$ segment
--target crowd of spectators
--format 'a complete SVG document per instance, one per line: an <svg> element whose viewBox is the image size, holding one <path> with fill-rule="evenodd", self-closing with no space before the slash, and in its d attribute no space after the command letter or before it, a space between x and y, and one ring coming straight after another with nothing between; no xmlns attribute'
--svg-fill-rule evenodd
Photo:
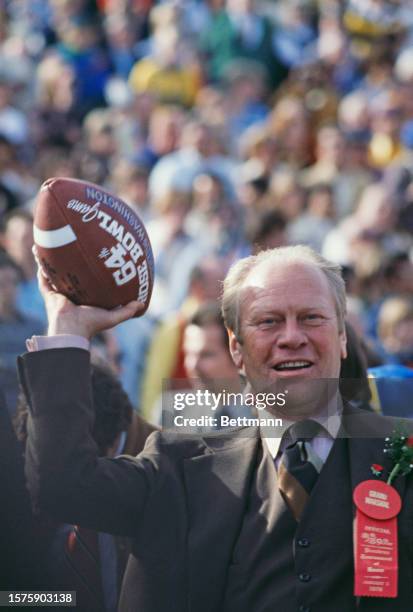
<svg viewBox="0 0 413 612"><path fill-rule="evenodd" d="M135 209L146 225L154 250L157 277L149 312L93 339L92 352L95 365L92 381L97 419L94 433L101 455L139 452L153 427L141 420L139 413L158 426L163 379L171 379L190 389L193 376L208 388L217 376L235 376L217 306L223 280L230 265L240 257L274 247L304 242L342 266L348 293L347 331L350 356L342 368L343 395L361 403L371 398L365 369L413 367L413 7L397 0L0 0L0 388L12 417L16 411L18 388L15 357L25 350L25 338L45 332L45 309L38 289L32 247L33 206L40 183L52 176L74 177L103 185ZM49 526L41 535L42 544L59 545L49 553L35 586L64 588L80 567L79 542L85 541L96 553L100 566L79 572L85 587L98 580L94 601L79 585L79 610L115 610L128 544L111 537L64 524ZM7 573L0 571L5 586L30 588L32 576L18 574L29 557L28 544L33 540L32 565L37 566L39 519L32 526L20 455L0 396L2 446L1 473L9 476L3 535ZM402 406L393 386L386 390L392 405ZM20 413L19 438L25 439L24 419Z"/></svg>
<svg viewBox="0 0 413 612"><path fill-rule="evenodd" d="M182 359L183 328L201 302L219 298L220 284L233 260L264 248L299 243L308 244L344 268L349 298L349 320L378 363L413 364L413 8L399 0L99 0L1 0L0 5L0 211L2 256L12 261L0 267L1 293L8 282L11 303L0 309L0 370L5 381L14 367L11 351L24 351L24 338L45 326L45 312L36 285L32 253L31 214L38 187L49 176L70 176L101 184L125 200L145 221L154 249L156 268L155 290L148 315L125 323L95 344L120 377L134 407L150 418L161 376L185 376Z"/></svg>

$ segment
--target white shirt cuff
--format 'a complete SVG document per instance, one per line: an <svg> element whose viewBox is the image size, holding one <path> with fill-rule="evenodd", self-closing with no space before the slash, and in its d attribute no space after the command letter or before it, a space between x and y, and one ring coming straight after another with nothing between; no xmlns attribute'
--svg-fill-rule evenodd
<svg viewBox="0 0 413 612"><path fill-rule="evenodd" d="M90 342L85 338L81 336L66 334L60 334L62 335L48 336L33 336L29 339L26 340L26 346L28 351L31 352L42 350L58 348L78 348L86 350L90 350Z"/></svg>

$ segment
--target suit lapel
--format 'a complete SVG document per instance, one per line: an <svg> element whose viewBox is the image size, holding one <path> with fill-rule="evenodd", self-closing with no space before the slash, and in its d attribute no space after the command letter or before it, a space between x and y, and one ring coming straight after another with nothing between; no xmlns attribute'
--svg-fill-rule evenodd
<svg viewBox="0 0 413 612"><path fill-rule="evenodd" d="M258 445L258 431L250 429L247 437L226 438L227 442L222 444L223 438L207 439L204 455L189 458L184 461L185 481L187 492L189 523L188 550L189 588L190 610L194 612L207 612L218 609L223 595L226 582L226 574L234 544L241 527L250 479L253 472Z"/></svg>
<svg viewBox="0 0 413 612"><path fill-rule="evenodd" d="M392 434L394 426L392 422L366 411L355 410L347 405L344 410L342 428L339 435L349 437L350 476L353 491L360 482L378 478L372 474L371 468L372 464L380 464L384 468L381 480L386 480L393 466L391 460L383 453L385 437ZM403 499L406 478L397 478L391 483ZM372 432L376 432L373 438Z"/></svg>
<svg viewBox="0 0 413 612"><path fill-rule="evenodd" d="M375 480L379 478L372 474L371 468L372 464L377 463L381 464L384 468L384 476L378 479L385 481L392 467L390 461L383 456L384 438L374 439L370 439L367 444L365 439L355 438L349 439L350 459L350 471L352 487L352 492L358 484L366 480ZM406 478L396 478L391 484L399 493L403 499L405 488Z"/></svg>

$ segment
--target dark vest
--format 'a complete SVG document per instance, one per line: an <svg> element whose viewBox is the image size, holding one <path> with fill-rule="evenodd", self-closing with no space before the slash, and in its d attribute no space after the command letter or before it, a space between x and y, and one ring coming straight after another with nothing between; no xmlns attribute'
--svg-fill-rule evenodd
<svg viewBox="0 0 413 612"><path fill-rule="evenodd" d="M339 439L334 444L315 486L301 521L297 524L278 490L276 469L272 458L266 448L258 453L257 464L250 491L248 506L234 551L228 575L227 586L222 612L297 612L310 610L316 612L353 612L357 600L352 596L354 576L352 553L352 509L347 447L347 440ZM331 519L330 513L341 516L343 520ZM335 525L334 533L329 531L330 522Z"/></svg>

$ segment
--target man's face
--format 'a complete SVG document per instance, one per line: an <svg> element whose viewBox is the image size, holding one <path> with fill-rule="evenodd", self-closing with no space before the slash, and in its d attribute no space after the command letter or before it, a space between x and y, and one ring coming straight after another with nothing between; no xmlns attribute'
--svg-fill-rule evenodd
<svg viewBox="0 0 413 612"><path fill-rule="evenodd" d="M8 253L19 265L23 265L27 259L31 261L33 258L32 250L33 244L33 226L32 222L26 219L15 217L9 221L4 237L5 247Z"/></svg>
<svg viewBox="0 0 413 612"><path fill-rule="evenodd" d="M190 325L185 329L184 338L184 353L185 357L184 362L186 371L189 377L195 379L208 389L212 389L224 381L230 380L238 377L237 370L232 360L227 346L224 342L222 332L219 326L214 323L204 327L199 327L195 325Z"/></svg>
<svg viewBox="0 0 413 612"><path fill-rule="evenodd" d="M191 287L191 295L201 302L210 301L214 301L218 299L221 291L222 280L225 275L225 270L224 263L212 260L213 261L204 261L202 264L202 274L200 278L193 281Z"/></svg>
<svg viewBox="0 0 413 612"><path fill-rule="evenodd" d="M230 332L230 347L236 365L245 375L255 390L263 390L276 385L308 380L338 378L341 359L346 356L346 344L345 333L339 330L333 295L324 274L313 265L304 263L277 263L269 261L264 263L252 271L241 289L240 312L240 342Z"/></svg>
<svg viewBox="0 0 413 612"><path fill-rule="evenodd" d="M394 325L391 336L388 339L386 343L391 353L400 353L413 354L413 317L406 317Z"/></svg>

